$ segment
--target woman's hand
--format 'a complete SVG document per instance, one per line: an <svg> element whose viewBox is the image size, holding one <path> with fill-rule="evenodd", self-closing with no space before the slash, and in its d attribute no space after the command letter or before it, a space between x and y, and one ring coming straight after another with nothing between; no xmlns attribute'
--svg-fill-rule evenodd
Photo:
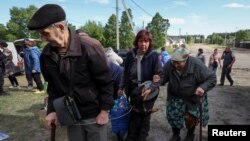
<svg viewBox="0 0 250 141"><path fill-rule="evenodd" d="M143 101L145 101L147 99L148 95L152 94L151 93L151 89L146 89L148 90L143 91L141 95L143 97Z"/></svg>
<svg viewBox="0 0 250 141"><path fill-rule="evenodd" d="M159 82L160 80L160 76L158 75L154 75L153 78L153 82Z"/></svg>

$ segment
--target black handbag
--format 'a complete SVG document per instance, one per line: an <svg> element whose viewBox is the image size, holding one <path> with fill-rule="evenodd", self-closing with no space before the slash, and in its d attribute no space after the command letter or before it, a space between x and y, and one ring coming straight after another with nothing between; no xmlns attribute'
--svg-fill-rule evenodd
<svg viewBox="0 0 250 141"><path fill-rule="evenodd" d="M73 89L74 84L73 80L75 79L71 79L70 82L70 91L69 95L66 95L56 99L53 101L53 105L57 115L58 120L60 124L60 125L65 126L73 125L79 122L81 119L82 118L80 112L76 103L73 97L72 89ZM74 67L72 64L71 66L71 78L73 78L74 71ZM71 61L74 60L73 58Z"/></svg>
<svg viewBox="0 0 250 141"><path fill-rule="evenodd" d="M71 96L66 95L66 96L61 97L56 99L53 101L53 105L55 109L57 116L59 122L61 126L64 126L73 125L80 121L81 119L81 115L75 101L74 100Z"/></svg>

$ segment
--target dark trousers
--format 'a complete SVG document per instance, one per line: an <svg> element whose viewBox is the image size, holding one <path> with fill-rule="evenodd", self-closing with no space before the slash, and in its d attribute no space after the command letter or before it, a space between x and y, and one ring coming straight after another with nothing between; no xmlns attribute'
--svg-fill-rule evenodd
<svg viewBox="0 0 250 141"><path fill-rule="evenodd" d="M4 79L4 74L3 69L4 68L0 67L0 95L4 94L3 93L3 89Z"/></svg>
<svg viewBox="0 0 250 141"><path fill-rule="evenodd" d="M26 75L27 83L28 81L28 86L33 86L33 80L32 73L28 73L24 74Z"/></svg>
<svg viewBox="0 0 250 141"><path fill-rule="evenodd" d="M226 77L230 83L233 83L233 81L230 74L231 72L231 68L229 68L225 66L223 66L221 76L221 81L220 79L221 84L224 84L225 78Z"/></svg>
<svg viewBox="0 0 250 141"><path fill-rule="evenodd" d="M145 141L149 134L148 133L150 129L150 124L151 114L139 113L132 111L130 117L131 115L129 123L128 133L126 141Z"/></svg>
<svg viewBox="0 0 250 141"><path fill-rule="evenodd" d="M15 74L11 74L13 75L9 75L8 77L13 87L14 86L19 86L19 84L15 76Z"/></svg>
<svg viewBox="0 0 250 141"><path fill-rule="evenodd" d="M95 122L95 118L91 118L93 119L88 119L81 122L79 123L83 125L75 125L69 126L67 127L68 141L107 141L107 125L100 125L93 123ZM89 124L92 123L94 124Z"/></svg>
<svg viewBox="0 0 250 141"><path fill-rule="evenodd" d="M39 73L32 73L32 76L37 86L37 89L41 91L44 89L43 82L42 84L41 78L41 74Z"/></svg>

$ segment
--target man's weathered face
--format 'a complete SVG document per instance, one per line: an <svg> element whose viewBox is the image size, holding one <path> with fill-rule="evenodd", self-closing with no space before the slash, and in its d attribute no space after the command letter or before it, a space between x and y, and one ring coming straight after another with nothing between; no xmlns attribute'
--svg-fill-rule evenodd
<svg viewBox="0 0 250 141"><path fill-rule="evenodd" d="M174 65L175 69L179 71L183 71L186 63L186 59L185 61L176 61L172 60L172 64Z"/></svg>
<svg viewBox="0 0 250 141"><path fill-rule="evenodd" d="M38 30L40 34L42 40L51 43L52 46L57 47L62 47L63 40L63 36L64 36L59 27L60 26L54 25L52 25L43 29Z"/></svg>

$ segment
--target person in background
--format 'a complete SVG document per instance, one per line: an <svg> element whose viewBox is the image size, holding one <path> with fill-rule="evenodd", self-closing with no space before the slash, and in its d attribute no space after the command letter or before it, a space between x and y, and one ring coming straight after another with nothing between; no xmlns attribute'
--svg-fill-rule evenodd
<svg viewBox="0 0 250 141"><path fill-rule="evenodd" d="M186 126L185 126L188 130L184 141L193 141L195 128L198 124L200 115L199 106L202 106L203 111L202 116L202 123L203 127L207 125L209 116L208 113L208 109L207 92L213 88L216 84L216 78L215 74L206 67L205 64L200 61L194 57L189 56L190 52L186 47L180 47L175 49L171 55L171 61L168 61L166 65L165 64L163 69L164 73L164 76L162 80L162 84L168 83L167 92L167 119L172 128L173 136L168 141L181 141L180 132L183 127L184 121ZM157 79L156 77L153 79ZM160 76L157 77L160 78Z"/></svg>
<svg viewBox="0 0 250 141"><path fill-rule="evenodd" d="M196 56L199 60L205 64L205 57L203 53L203 49L201 48L199 48L198 51L197 56Z"/></svg>
<svg viewBox="0 0 250 141"><path fill-rule="evenodd" d="M127 54L126 61L124 65L124 71L119 90L118 94L125 92L130 99L130 103L133 108L130 115L129 127L128 128L128 133L126 141L145 141L149 134L150 126L151 113L154 103L157 98L158 94L154 96L149 100L146 99L158 89L160 85L160 81L153 81L153 76L156 75L162 76L162 67L161 63L159 59L159 53L153 51L153 40L152 36L150 32L146 30L140 30L137 34L134 41L134 48ZM139 86L147 81L152 81L152 82L148 89L143 89Z"/></svg>
<svg viewBox="0 0 250 141"><path fill-rule="evenodd" d="M24 59L26 51L27 52L29 52L29 48L25 45L25 39L23 43L24 44L21 49L20 53L19 53L23 60L24 65L24 69L26 78L28 85L27 84L27 89L32 90L33 88L33 81L32 74L29 70L28 72L29 69L26 68L25 65Z"/></svg>
<svg viewBox="0 0 250 141"><path fill-rule="evenodd" d="M105 52L106 54L106 56L108 60L108 62L112 62L118 65L121 65L123 63L123 59L115 52L114 51L112 47L108 47Z"/></svg>
<svg viewBox="0 0 250 141"><path fill-rule="evenodd" d="M4 80L4 76L5 66L4 61L5 57L2 51L0 49L0 96L2 96L6 94L3 90ZM8 45L7 44L5 41L1 40L0 41L0 48L1 48Z"/></svg>
<svg viewBox="0 0 250 141"><path fill-rule="evenodd" d="M160 57L159 55L161 62L162 66L164 66L164 65L170 58L168 52L167 52L165 47L163 47L161 48Z"/></svg>
<svg viewBox="0 0 250 141"><path fill-rule="evenodd" d="M210 70L211 70L216 74L218 66L219 67L221 68L222 67L221 62L221 57L219 53L217 48L215 49L214 50L214 51L212 55L211 55L209 59L209 63L208 66Z"/></svg>
<svg viewBox="0 0 250 141"><path fill-rule="evenodd" d="M22 88L20 87L15 75L15 66L12 60L13 58L12 52L7 48L8 44L5 42L6 43L2 43L0 46L3 50L3 54L5 57L4 61L5 67L5 75L8 76L9 81L10 79L11 85L9 88L11 89L15 88L20 89Z"/></svg>
<svg viewBox="0 0 250 141"><path fill-rule="evenodd" d="M35 12L28 24L28 29L38 31L42 40L49 42L43 49L40 59L42 73L45 79L48 83L47 91L48 95L48 103L46 120L48 127L52 128L52 124L58 125L58 118L53 105L54 100L63 96L71 95L75 102L80 112L82 118L78 125L66 125L68 141L107 141L107 124L109 120L109 111L113 106L114 102L113 95L113 83L103 47L99 41L88 36L81 36L77 35L76 31L70 29L66 21L66 15L64 10L61 6L54 4L45 4Z"/></svg>
<svg viewBox="0 0 250 141"><path fill-rule="evenodd" d="M234 64L236 59L235 56L230 47L227 46L224 51L221 57L221 58L223 61L223 65L222 69L220 82L219 86L223 86L224 85L225 77L227 78L230 83L230 86L233 86L234 82L230 74L232 69L233 64Z"/></svg>
<svg viewBox="0 0 250 141"><path fill-rule="evenodd" d="M83 36L88 36L87 32L86 34L82 29L77 29L76 32L78 35Z"/></svg>
<svg viewBox="0 0 250 141"><path fill-rule="evenodd" d="M40 60L40 57L41 53L39 48L35 45L35 41L33 41L29 39L25 39L24 42L24 43L27 48L25 49L24 56L25 71L27 80L28 82L28 88L31 87L33 87L33 78L37 86L37 90L33 93L42 93L46 92L44 90L43 84L41 78Z"/></svg>
<svg viewBox="0 0 250 141"><path fill-rule="evenodd" d="M119 97L118 94L119 86L123 73L124 68L122 66L118 65L113 62L108 62L108 66L110 70L112 78L114 82L113 85L114 83L114 91L113 98L115 99Z"/></svg>

